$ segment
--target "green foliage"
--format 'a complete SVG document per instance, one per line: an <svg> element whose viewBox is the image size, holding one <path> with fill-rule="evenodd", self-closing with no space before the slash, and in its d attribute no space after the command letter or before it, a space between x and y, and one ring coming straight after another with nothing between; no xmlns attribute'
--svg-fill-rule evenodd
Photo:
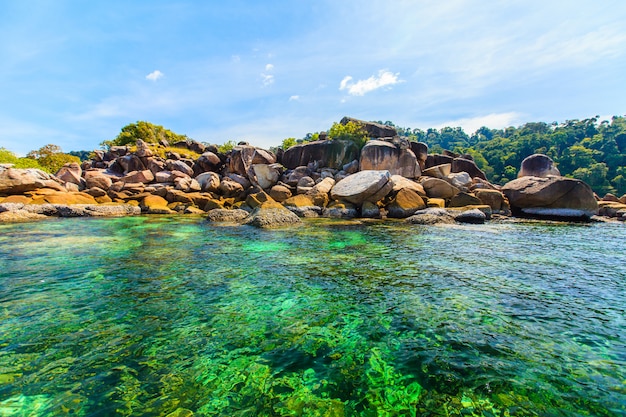
<svg viewBox="0 0 626 417"><path fill-rule="evenodd" d="M42 169L42 168L38 161L34 159L18 157L17 155L10 151L0 146L0 164L12 164L16 168L22 169L31 168Z"/></svg>
<svg viewBox="0 0 626 417"><path fill-rule="evenodd" d="M293 146L294 146L297 144L297 140L295 138L291 137L283 140L281 145L280 147L284 150L286 150Z"/></svg>
<svg viewBox="0 0 626 417"><path fill-rule="evenodd" d="M93 153L92 151L88 151L82 150L84 151L71 151L67 154L72 155L77 157L82 161L88 160L92 158L93 157Z"/></svg>
<svg viewBox="0 0 626 417"><path fill-rule="evenodd" d="M167 129L162 126L153 124L145 121L138 121L138 122L127 125L122 128L120 133L115 139L107 141L103 141L100 145L105 148L109 148L112 146L134 145L138 138L148 143L159 143L159 141L164 140L171 144L176 142L185 141L189 139L186 135L177 134Z"/></svg>
<svg viewBox="0 0 626 417"><path fill-rule="evenodd" d="M218 151L223 154L225 154L232 150L236 145L236 143L232 140L228 140L228 141L221 145L218 145Z"/></svg>
<svg viewBox="0 0 626 417"><path fill-rule="evenodd" d="M346 124L334 123L331 127L328 132L328 138L332 140L345 140L354 142L360 148L362 148L368 140L367 132L363 128L360 124L353 122L349 122Z"/></svg>
<svg viewBox="0 0 626 417"><path fill-rule="evenodd" d="M68 154L62 152L62 150L58 145L48 144L37 150L30 151L25 158L34 161L38 164L40 169L50 173L56 173L61 167L67 163L71 163L73 162L80 163L80 159L76 156ZM28 167L34 167L33 165Z"/></svg>

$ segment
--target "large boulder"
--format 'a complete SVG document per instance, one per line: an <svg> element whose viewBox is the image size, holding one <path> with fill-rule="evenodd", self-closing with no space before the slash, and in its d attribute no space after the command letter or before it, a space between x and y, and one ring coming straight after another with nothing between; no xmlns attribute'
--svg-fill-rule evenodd
<svg viewBox="0 0 626 417"><path fill-rule="evenodd" d="M276 163L276 158L274 154L263 149L248 145L237 145L232 151L229 158L228 168L229 172L248 177L251 177L255 174L251 170L252 165L257 164L272 164Z"/></svg>
<svg viewBox="0 0 626 417"><path fill-rule="evenodd" d="M422 177L421 183L426 193L429 198L440 198L445 200L449 200L460 191L457 187L455 187L448 182L442 179L431 177Z"/></svg>
<svg viewBox="0 0 626 417"><path fill-rule="evenodd" d="M88 171L84 171L83 176L86 182L86 188L100 188L106 191L112 185L112 181L111 177L100 170L92 170Z"/></svg>
<svg viewBox="0 0 626 417"><path fill-rule="evenodd" d="M219 171L223 164L222 161L217 154L209 151L202 153L200 157L196 160L193 167L193 171L197 174L205 172L213 171L215 172Z"/></svg>
<svg viewBox="0 0 626 417"><path fill-rule="evenodd" d="M397 130L393 127L374 122L370 122L352 118L348 117L341 118L340 124L345 125L352 122L361 126L367 133L368 137L375 138L379 138L392 137L397 136Z"/></svg>
<svg viewBox="0 0 626 417"><path fill-rule="evenodd" d="M306 166L312 162L318 162L319 167L327 167L335 169L341 169L344 165L349 163L359 157L359 148L354 142L341 140L321 140L293 146L285 151L282 158L282 164L289 169L294 169L301 166Z"/></svg>
<svg viewBox="0 0 626 417"><path fill-rule="evenodd" d="M396 194L391 203L387 205L388 217L393 218L406 218L414 214L418 210L426 208L426 205L424 201L418 193L408 188L403 188Z"/></svg>
<svg viewBox="0 0 626 417"><path fill-rule="evenodd" d="M75 184L81 187L85 187L85 182L82 177L82 170L81 165L75 162L65 164L56 172L55 176L65 182Z"/></svg>
<svg viewBox="0 0 626 417"><path fill-rule="evenodd" d="M387 170L393 175L400 175L407 178L417 178L422 174L416 156L410 149L406 149L388 141L376 140L371 140L366 143L361 152L360 161L360 170Z"/></svg>
<svg viewBox="0 0 626 417"><path fill-rule="evenodd" d="M428 208L414 212L416 213L404 221L411 224L427 225L442 224L450 224L454 223L454 216L448 213L449 212L442 208Z"/></svg>
<svg viewBox="0 0 626 417"><path fill-rule="evenodd" d="M219 191L220 182L220 178L218 174L214 172L206 172L199 175L195 178L200 186L202 191L215 192Z"/></svg>
<svg viewBox="0 0 626 417"><path fill-rule="evenodd" d="M462 158L454 158L451 165L451 172L454 173L465 172L469 174L471 178L477 177L486 180L486 176L484 172L477 166L473 160Z"/></svg>
<svg viewBox="0 0 626 417"><path fill-rule="evenodd" d="M422 170L425 168L428 155L428 144L421 142L410 142L410 147L415 155Z"/></svg>
<svg viewBox="0 0 626 417"><path fill-rule="evenodd" d="M300 218L289 210L279 204L274 202L274 204L264 205L266 204L261 205L252 211L248 217L244 221L245 224L261 228L268 228L292 225L301 222Z"/></svg>
<svg viewBox="0 0 626 417"><path fill-rule="evenodd" d="M41 188L49 188L61 191L66 190L60 183L56 177L38 169L21 169L0 167L0 195L22 194L25 192L35 190Z"/></svg>
<svg viewBox="0 0 626 417"><path fill-rule="evenodd" d="M520 178L526 176L542 177L555 176L561 176L560 172L551 158L543 154L534 154L527 157L522 161L520 170L517 177Z"/></svg>
<svg viewBox="0 0 626 417"><path fill-rule="evenodd" d="M277 183L282 174L282 165L276 163L272 164L256 164L252 165L252 170L254 174L256 181L260 187L264 189L268 189Z"/></svg>
<svg viewBox="0 0 626 417"><path fill-rule="evenodd" d="M154 174L149 170L145 169L141 171L136 171L130 172L120 179L126 183L141 183L146 184L151 182L155 180Z"/></svg>
<svg viewBox="0 0 626 417"><path fill-rule="evenodd" d="M370 170L365 170L349 176L336 183L331 190L331 198L335 200L345 200L359 206L366 201L376 202L383 198L393 189L393 185L389 171L384 170L380 171Z"/></svg>
<svg viewBox="0 0 626 417"><path fill-rule="evenodd" d="M513 214L524 214L534 216L585 220L598 213L598 205L591 188L581 180L554 176L546 178L529 176L525 176L509 182L502 187L502 191L509 201Z"/></svg>
<svg viewBox="0 0 626 417"><path fill-rule="evenodd" d="M209 211L207 216L207 220L211 222L241 223L250 214L246 211L241 209L223 209L217 208Z"/></svg>
<svg viewBox="0 0 626 417"><path fill-rule="evenodd" d="M422 197L426 197L427 196L425 192L424 188L420 183L406 178L400 175L392 175L391 180L393 184L393 192L397 193L398 192L403 189L409 189L414 191Z"/></svg>

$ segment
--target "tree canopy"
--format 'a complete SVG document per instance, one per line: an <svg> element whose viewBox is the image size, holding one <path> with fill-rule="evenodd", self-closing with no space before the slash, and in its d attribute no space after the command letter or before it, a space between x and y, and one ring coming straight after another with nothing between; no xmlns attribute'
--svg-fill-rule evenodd
<svg viewBox="0 0 626 417"><path fill-rule="evenodd" d="M189 137L174 132L159 125L156 125L146 121L137 121L139 122L129 124L123 127L117 137L112 140L105 140L100 145L106 148L113 146L135 145L137 139L141 139L145 142L150 143L158 143L161 141L166 141L171 144L177 142L189 140Z"/></svg>

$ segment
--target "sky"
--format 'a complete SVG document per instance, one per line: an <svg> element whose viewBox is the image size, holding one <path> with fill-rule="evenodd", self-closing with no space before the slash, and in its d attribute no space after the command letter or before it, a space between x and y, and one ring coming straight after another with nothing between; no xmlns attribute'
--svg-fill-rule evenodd
<svg viewBox="0 0 626 417"><path fill-rule="evenodd" d="M547 122L626 115L626 3L622 0L502 0L296 0L162 1L0 0L0 146L22 155L48 144L57 144L65 151L98 149L102 141L115 138L123 126L143 119L200 141L217 144L243 140L260 147L278 146L286 137L302 138L309 132L324 131L344 116L373 121L392 121L398 126L424 129L461 126L469 135L480 127L499 128L540 121Z"/></svg>

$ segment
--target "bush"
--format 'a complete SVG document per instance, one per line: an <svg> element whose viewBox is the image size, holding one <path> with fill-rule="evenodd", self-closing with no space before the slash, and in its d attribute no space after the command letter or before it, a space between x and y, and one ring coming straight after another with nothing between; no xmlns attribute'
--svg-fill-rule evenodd
<svg viewBox="0 0 626 417"><path fill-rule="evenodd" d="M164 140L171 144L176 142L190 140L186 135L177 134L167 129L162 126L153 124L145 121L138 121L138 122L127 125L122 128L120 133L115 139L107 141L103 141L100 145L105 148L109 148L112 146L117 146L134 145L138 138L148 143L159 143L159 141Z"/></svg>
<svg viewBox="0 0 626 417"><path fill-rule="evenodd" d="M369 139L367 133L360 124L351 121L346 124L334 123L328 132L328 137L332 140L345 140L354 142L361 150Z"/></svg>

